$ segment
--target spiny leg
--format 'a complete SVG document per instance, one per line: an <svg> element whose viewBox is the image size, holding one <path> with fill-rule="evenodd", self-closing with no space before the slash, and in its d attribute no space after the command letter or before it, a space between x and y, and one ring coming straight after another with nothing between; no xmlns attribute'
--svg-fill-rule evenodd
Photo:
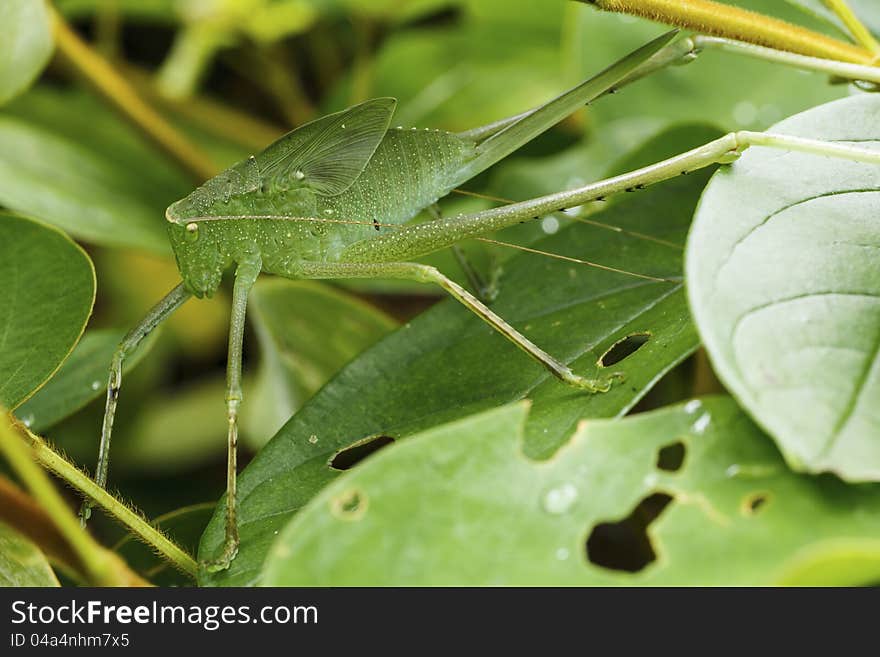
<svg viewBox="0 0 880 657"><path fill-rule="evenodd" d="M741 131L727 135L684 153L640 169L578 188L465 215L461 215L417 224L353 243L343 251L341 259L345 262L400 262L442 249L463 240L481 236L531 218L573 207L617 193L641 189L653 184L718 163L732 163L747 148L756 146L769 147L880 165L880 152L844 144L769 133Z"/></svg>
<svg viewBox="0 0 880 657"><path fill-rule="evenodd" d="M602 379L592 379L576 375L567 365L563 364L533 343L491 310L466 290L433 267L416 263L318 263L306 262L301 265L300 275L305 278L398 278L439 285L470 310L542 365L556 377L567 384L592 392L605 392L609 390L613 380L617 375Z"/></svg>
<svg viewBox="0 0 880 657"><path fill-rule="evenodd" d="M166 319L191 296L181 282L153 307L137 326L127 333L115 351L111 361L108 380L106 401L96 470L95 481L102 488L106 487L109 465L109 454L112 431L122 379L122 369L124 361L153 330ZM80 508L81 524L85 525L91 514L92 504L86 500Z"/></svg>
<svg viewBox="0 0 880 657"><path fill-rule="evenodd" d="M488 281L484 278L470 260L460 245L455 244L450 248L459 266L466 276L471 287L476 293L478 298L484 303L491 303L498 295L497 283L497 273L492 271ZM435 203L428 207L428 211L434 221L443 219L439 205Z"/></svg>
<svg viewBox="0 0 880 657"><path fill-rule="evenodd" d="M226 569L237 554L239 543L237 516L237 452L238 432L237 423L238 409L242 400L241 380L243 339L248 296L261 270L260 259L239 263L236 271L233 292L228 349L226 402L228 428L227 475L225 537L221 553L218 557L205 565L209 571L217 571Z"/></svg>

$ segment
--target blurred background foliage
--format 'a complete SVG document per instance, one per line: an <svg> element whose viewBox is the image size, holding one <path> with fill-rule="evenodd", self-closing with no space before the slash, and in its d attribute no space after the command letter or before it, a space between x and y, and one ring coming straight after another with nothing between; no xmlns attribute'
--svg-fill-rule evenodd
<svg viewBox="0 0 880 657"><path fill-rule="evenodd" d="M221 168L262 147L293 126L370 97L389 95L400 100L394 123L460 130L522 111L577 83L661 30L642 20L596 12L580 2L521 0L58 0L56 5L82 37L108 58L134 87ZM0 108L0 205L59 226L86 246L98 269L98 299L88 333L93 362L107 362L117 332L133 323L179 279L164 236L164 207L192 189L192 179L86 88L57 57L34 87ZM626 166L626 153L650 137L681 123L699 123L723 130L764 128L788 115L848 93L819 77L721 53L704 53L696 62L657 74L581 112L474 181L469 188L493 196L520 199L581 184ZM218 498L223 490L224 433L223 390L228 297L222 290L212 301L189 302L146 349L150 352L127 377L114 440L113 483L150 516ZM245 462L313 392L357 353L434 302L433 290L392 283L336 285L263 279L254 292L245 368L248 374L244 424ZM38 395L19 414L80 464L93 465L103 404L98 390L92 399L75 400L82 410L57 423ZM690 396L693 360L667 377L641 409ZM747 0L734 3L829 32L835 28L788 3ZM541 224L507 230L506 239L528 242L543 234ZM449 200L445 211L489 206L483 199L456 197ZM425 259L451 273L456 271L449 253ZM474 250L477 262L503 261L508 254ZM105 522L97 527L109 539L119 531ZM197 507L193 522L207 522L205 508ZM677 152L673 142L663 152Z"/></svg>

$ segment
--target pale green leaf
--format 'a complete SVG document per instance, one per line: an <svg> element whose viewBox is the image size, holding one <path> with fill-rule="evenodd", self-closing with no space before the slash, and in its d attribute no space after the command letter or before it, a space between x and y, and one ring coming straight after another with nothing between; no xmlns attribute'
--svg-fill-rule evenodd
<svg viewBox="0 0 880 657"><path fill-rule="evenodd" d="M40 73L50 58L54 45L50 17L44 0L4 0L0 5L0 106L26 89Z"/></svg>
<svg viewBox="0 0 880 657"><path fill-rule="evenodd" d="M692 308L700 331L719 376L756 420L775 438L792 466L812 472L831 470L848 480L880 480L880 269L877 255L880 248L880 167L832 158L753 147L735 164L718 172L704 192L689 241L686 270ZM865 94L820 106L778 124L771 131L816 139L855 142L861 147L874 147L880 139L880 97Z"/></svg>
<svg viewBox="0 0 880 657"><path fill-rule="evenodd" d="M59 583L43 552L29 540L13 529L0 522L0 587L58 587Z"/></svg>
<svg viewBox="0 0 880 657"><path fill-rule="evenodd" d="M835 478L798 475L788 470L770 440L727 398L712 398L622 420L586 421L550 461L531 461L522 451L528 405L508 406L427 431L377 454L324 489L276 538L265 564L263 583L271 586L428 585L762 585L809 582L807 576L820 562L829 568L821 574L822 583L849 584L876 582L880 571L880 486L847 486ZM683 459L665 456L673 445L683 450Z"/></svg>

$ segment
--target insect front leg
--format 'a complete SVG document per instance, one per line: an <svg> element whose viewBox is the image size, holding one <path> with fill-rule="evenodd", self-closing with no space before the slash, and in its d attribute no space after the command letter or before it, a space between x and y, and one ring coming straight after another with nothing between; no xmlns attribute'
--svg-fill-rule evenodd
<svg viewBox="0 0 880 657"><path fill-rule="evenodd" d="M553 375L565 383L592 393L608 391L617 375L604 378L588 378L576 374L567 366L537 346L466 290L433 267L417 263L307 263L301 265L300 275L305 278L322 279L351 278L395 278L437 284L480 318L547 369Z"/></svg>
<svg viewBox="0 0 880 657"><path fill-rule="evenodd" d="M225 539L220 556L206 564L209 571L217 571L226 569L237 554L239 545L239 538L237 516L237 453L238 431L237 422L238 410L242 400L241 378L242 366L242 349L248 296L261 270L261 261L256 257L252 260L240 263L236 269L233 290L228 350L226 402L228 428L227 477Z"/></svg>
<svg viewBox="0 0 880 657"><path fill-rule="evenodd" d="M106 401L96 470L95 481L102 488L106 488L109 466L109 454L112 430L122 381L122 369L124 361L153 330L164 321L191 296L181 282L152 308L139 324L126 334L114 353L111 363L108 380ZM80 512L81 524L85 525L91 514L92 505L90 501L85 501L81 507Z"/></svg>

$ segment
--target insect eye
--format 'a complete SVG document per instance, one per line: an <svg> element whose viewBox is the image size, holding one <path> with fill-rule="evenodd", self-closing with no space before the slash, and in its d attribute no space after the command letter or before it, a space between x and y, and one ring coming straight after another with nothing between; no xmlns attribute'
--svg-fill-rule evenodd
<svg viewBox="0 0 880 657"><path fill-rule="evenodd" d="M199 227L197 223L191 222L186 225L186 242L193 242L197 241L199 232Z"/></svg>

